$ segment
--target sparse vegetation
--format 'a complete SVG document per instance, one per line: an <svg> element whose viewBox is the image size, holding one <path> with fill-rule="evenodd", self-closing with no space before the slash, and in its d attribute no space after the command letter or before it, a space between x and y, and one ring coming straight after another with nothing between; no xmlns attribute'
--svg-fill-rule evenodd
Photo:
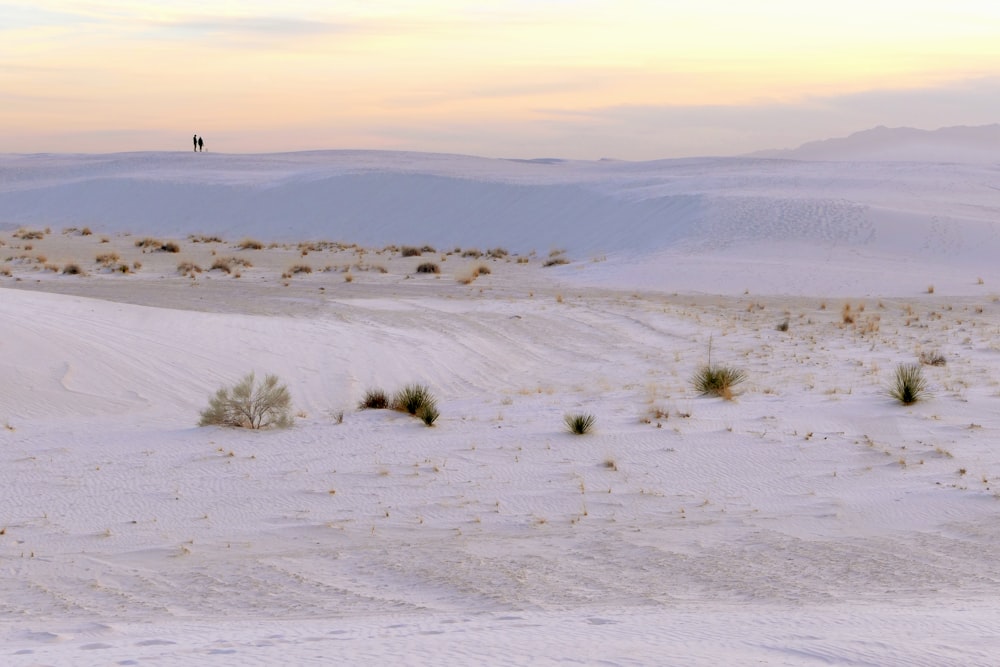
<svg viewBox="0 0 1000 667"><path fill-rule="evenodd" d="M388 409L390 406L390 401L388 396L381 388L367 389L365 395L359 403L359 409Z"/></svg>
<svg viewBox="0 0 1000 667"><path fill-rule="evenodd" d="M65 275L84 275L85 273L79 265L75 263L68 263L63 267L62 272Z"/></svg>
<svg viewBox="0 0 1000 667"><path fill-rule="evenodd" d="M265 247L263 243L255 239L250 238L246 238L238 244L238 248L242 250L261 250Z"/></svg>
<svg viewBox="0 0 1000 667"><path fill-rule="evenodd" d="M596 421L596 417L591 414L579 414L565 414L564 421L568 430L572 433L578 435L588 434L592 429Z"/></svg>
<svg viewBox="0 0 1000 667"><path fill-rule="evenodd" d="M393 409L411 414L416 416L421 409L429 405L434 406L436 402L426 385L410 384L398 391L394 396L391 404Z"/></svg>
<svg viewBox="0 0 1000 667"><path fill-rule="evenodd" d="M290 426L293 421L290 412L291 399L287 387L280 382L276 375L267 375L263 382L256 383L255 374L251 372L232 388L220 388L210 400L209 407L201 413L200 426L214 425L255 429L262 429L274 427L284 428Z"/></svg>
<svg viewBox="0 0 1000 667"><path fill-rule="evenodd" d="M710 363L701 367L694 375L692 383L697 391L704 395L716 396L731 400L733 396L732 388L746 380L746 374L743 370L728 366L716 365Z"/></svg>
<svg viewBox="0 0 1000 667"><path fill-rule="evenodd" d="M904 405L911 405L925 397L927 386L926 380L923 376L921 366L917 364L899 364L896 369L894 379L889 389L889 395Z"/></svg>
<svg viewBox="0 0 1000 667"><path fill-rule="evenodd" d="M440 267L436 263L430 262L424 262L419 265L416 269L417 273L438 274L440 273Z"/></svg>
<svg viewBox="0 0 1000 667"><path fill-rule="evenodd" d="M937 366L942 366L946 365L946 359L943 354L936 350L932 351L929 350L923 351L919 354L919 362L924 365Z"/></svg>
<svg viewBox="0 0 1000 667"><path fill-rule="evenodd" d="M422 252L420 248L412 246L403 246L400 251L401 257L418 257L422 255Z"/></svg>
<svg viewBox="0 0 1000 667"><path fill-rule="evenodd" d="M555 256L548 259L543 263L543 267L548 267L568 264L569 260L562 256Z"/></svg>

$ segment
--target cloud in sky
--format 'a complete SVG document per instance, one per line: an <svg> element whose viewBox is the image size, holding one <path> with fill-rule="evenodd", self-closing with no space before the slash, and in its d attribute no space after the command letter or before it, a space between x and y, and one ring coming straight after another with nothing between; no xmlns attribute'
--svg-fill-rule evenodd
<svg viewBox="0 0 1000 667"><path fill-rule="evenodd" d="M465 0L312 2L308 0L221 2L0 1L0 98L17 103L0 105L0 134L10 138L0 150L21 151L169 149L173 133L181 140L195 131L218 137L217 150L246 151L336 147L435 150L509 156L619 157L641 159L679 155L732 153L791 145L883 124L928 127L996 122L1000 68L1000 5L991 2L911 0L747 3L728 0L509 1L505 3ZM144 129L150 141L139 146Z"/></svg>

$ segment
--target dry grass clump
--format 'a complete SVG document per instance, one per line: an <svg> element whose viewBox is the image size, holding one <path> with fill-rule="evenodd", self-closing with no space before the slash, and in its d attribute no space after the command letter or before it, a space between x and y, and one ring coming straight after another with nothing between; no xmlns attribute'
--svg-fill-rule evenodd
<svg viewBox="0 0 1000 667"><path fill-rule="evenodd" d="M507 249L502 247L498 247L492 248L486 251L487 256L494 259L501 259L506 257L510 254Z"/></svg>
<svg viewBox="0 0 1000 667"><path fill-rule="evenodd" d="M250 238L246 238L239 243L237 247L242 250L261 250L265 247L263 243L255 239Z"/></svg>
<svg viewBox="0 0 1000 667"><path fill-rule="evenodd" d="M946 365L946 359L943 354L936 350L931 351L927 350L920 353L918 358L920 363L924 365L937 366L942 366Z"/></svg>
<svg viewBox="0 0 1000 667"><path fill-rule="evenodd" d="M228 274L235 268L243 267L244 268L249 268L253 266L251 262L243 258L228 256L217 257L214 261L209 270L220 270Z"/></svg>
<svg viewBox="0 0 1000 667"><path fill-rule="evenodd" d="M223 243L222 238L214 235L189 235L188 239L193 243Z"/></svg>
<svg viewBox="0 0 1000 667"><path fill-rule="evenodd" d="M311 274L313 270L311 266L306 264L296 264L289 269L288 272L290 275L294 275L302 273Z"/></svg>
<svg viewBox="0 0 1000 667"><path fill-rule="evenodd" d="M182 261L177 266L177 272L182 275L194 277L194 275L202 272L202 268L198 265L189 261Z"/></svg>
<svg viewBox="0 0 1000 667"><path fill-rule="evenodd" d="M596 417L591 414L566 414L564 417L564 422L569 432L578 435L588 434L592 429L596 421Z"/></svg>
<svg viewBox="0 0 1000 667"><path fill-rule="evenodd" d="M481 275L487 275L491 273L491 270L486 264L475 266L470 272L457 279L462 284L470 284Z"/></svg>
<svg viewBox="0 0 1000 667"><path fill-rule="evenodd" d="M110 252L108 253L103 253L96 256L96 263L106 267L114 264L120 261L120 255L116 252Z"/></svg>
<svg viewBox="0 0 1000 667"><path fill-rule="evenodd" d="M69 263L64 266L62 270L62 274L67 275L85 275L84 271L78 264L74 263Z"/></svg>
<svg viewBox="0 0 1000 667"><path fill-rule="evenodd" d="M917 364L899 364L896 369L894 378L889 388L889 395L904 405L910 405L919 401L925 396L927 388L926 380L923 376L921 366Z"/></svg>
<svg viewBox="0 0 1000 667"><path fill-rule="evenodd" d="M180 248L178 244L170 241L164 242L150 237L146 237L135 241L135 247L142 249L143 252L163 252L176 253L180 252Z"/></svg>
<svg viewBox="0 0 1000 667"><path fill-rule="evenodd" d="M468 248L461 253L461 257L466 258L470 258L477 259L482 257L483 253L479 249L475 248Z"/></svg>
<svg viewBox="0 0 1000 667"><path fill-rule="evenodd" d="M45 232L40 230L32 230L21 228L13 233L13 238L24 240L39 240L45 238Z"/></svg>
<svg viewBox="0 0 1000 667"><path fill-rule="evenodd" d="M548 267L568 264L570 260L563 256L564 250L553 250L550 254L548 259L543 263L543 267Z"/></svg>
<svg viewBox="0 0 1000 667"><path fill-rule="evenodd" d="M850 303L845 303L842 310L842 320L844 324L853 324L855 321L855 317Z"/></svg>
<svg viewBox="0 0 1000 667"><path fill-rule="evenodd" d="M418 257L422 255L422 252L420 248L413 246L402 246L400 253L402 257Z"/></svg>
<svg viewBox="0 0 1000 667"><path fill-rule="evenodd" d="M379 388L373 388L367 390L358 405L359 409L388 409L390 406L390 400L386 392Z"/></svg>
<svg viewBox="0 0 1000 667"><path fill-rule="evenodd" d="M440 273L440 267L436 263L430 262L424 262L419 265L416 270L417 273L438 274Z"/></svg>

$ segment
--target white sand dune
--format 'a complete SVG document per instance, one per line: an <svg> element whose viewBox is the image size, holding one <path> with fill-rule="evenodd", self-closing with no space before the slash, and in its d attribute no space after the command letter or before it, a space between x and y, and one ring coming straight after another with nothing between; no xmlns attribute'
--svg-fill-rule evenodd
<svg viewBox="0 0 1000 667"><path fill-rule="evenodd" d="M347 152L255 156L167 154L0 156L0 333L0 438L0 664L75 664L760 664L992 665L1000 661L1000 528L995 520L1000 494L1000 270L1000 180L996 166L967 163L822 163L736 158L640 163L490 160L459 156ZM259 433L195 426L211 392L251 371L276 373L288 384L298 417L294 428ZM396 412L355 410L366 388L395 389L412 381L430 386L442 413L433 429ZM915 361L920 352L939 352L948 363L924 368L932 396L907 408L885 392L896 364ZM698 396L689 379L706 360L711 339L712 359L746 370L749 378L732 401ZM564 413L595 414L596 432L580 437L564 432ZM145 252L134 243L144 235L177 240L180 253ZM251 261L239 274L207 269L222 255ZM453 250L507 247L507 257L472 259ZM437 248L410 258L382 246L427 243ZM114 251L129 272L101 268L94 257ZM565 249L569 264L544 267L552 248ZM244 236L276 244L265 250L240 250ZM339 241L356 246L299 248L302 240ZM206 269L190 278L177 273L182 260ZM439 276L414 272L423 260L439 264ZM53 271L76 261L87 276ZM314 270L282 278L296 262ZM191 235L221 235L222 242L196 242ZM51 232L25 240L19 228ZM464 283L480 264L491 272Z"/></svg>

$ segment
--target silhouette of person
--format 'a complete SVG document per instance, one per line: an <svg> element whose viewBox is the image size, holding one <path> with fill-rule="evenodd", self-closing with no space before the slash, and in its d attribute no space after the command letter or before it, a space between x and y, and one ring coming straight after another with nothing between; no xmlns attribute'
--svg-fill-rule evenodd
<svg viewBox="0 0 1000 667"><path fill-rule="evenodd" d="M194 151L198 151L198 136L195 134L193 138L194 147Z"/></svg>
<svg viewBox="0 0 1000 667"><path fill-rule="evenodd" d="M204 142L202 137L198 137L198 138L197 142L199 151L202 151L203 149Z"/></svg>

